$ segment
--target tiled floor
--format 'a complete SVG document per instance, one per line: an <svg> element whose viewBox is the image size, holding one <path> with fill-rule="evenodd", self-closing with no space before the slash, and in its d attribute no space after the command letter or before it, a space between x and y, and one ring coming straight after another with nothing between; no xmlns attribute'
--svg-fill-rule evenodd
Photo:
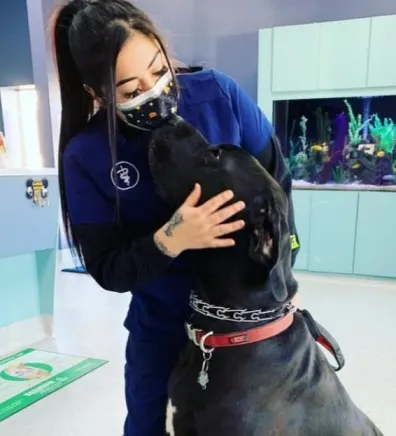
<svg viewBox="0 0 396 436"><path fill-rule="evenodd" d="M38 345L43 349L84 356L110 359L109 364L65 388L0 424L0 436L118 436L122 434L122 427L125 411L123 399L123 357L126 335L122 326L129 301L128 295L116 295L100 290L88 276L60 273L56 305L56 338ZM354 278L299 275L302 302L315 316L338 340L347 358L347 365L340 375L355 402L380 426L386 436L396 435L394 416L396 408L396 315L396 282Z"/></svg>

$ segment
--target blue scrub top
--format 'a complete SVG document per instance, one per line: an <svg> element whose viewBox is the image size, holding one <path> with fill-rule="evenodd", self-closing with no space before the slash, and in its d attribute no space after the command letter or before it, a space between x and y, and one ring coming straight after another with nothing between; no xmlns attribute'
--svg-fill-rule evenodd
<svg viewBox="0 0 396 436"><path fill-rule="evenodd" d="M142 133L136 134L136 138L126 137L120 134L117 146L117 165L113 168L109 147L106 123L100 113L89 122L87 127L72 140L67 147L63 160L66 185L66 195L72 226L115 223L116 190L119 196L121 220L129 223L132 234L138 237L149 229L156 230L167 221L158 218L168 216L170 212L167 206L158 196L149 169L147 151L149 135ZM181 93L178 114L202 133L211 144L227 143L241 146L256 157L271 143L273 128L257 105L231 78L213 70L205 70L201 72L177 75ZM168 270L150 283L137 286L131 283L132 301L125 325L139 337L149 336L159 331L184 331L181 327L190 312L188 303L190 290L194 286L192 277L188 270L188 254L182 256L172 263Z"/></svg>

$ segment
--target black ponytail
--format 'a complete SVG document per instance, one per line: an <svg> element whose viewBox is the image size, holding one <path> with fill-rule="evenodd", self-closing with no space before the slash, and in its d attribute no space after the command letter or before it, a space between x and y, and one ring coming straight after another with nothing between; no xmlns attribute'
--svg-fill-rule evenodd
<svg viewBox="0 0 396 436"><path fill-rule="evenodd" d="M55 19L53 27L53 40L58 72L58 76L60 88L61 108L62 106L58 156L59 185L62 216L68 243L71 248L73 254L77 256L82 264L83 260L79 244L74 235L70 222L67 204L63 166L63 158L67 145L71 139L83 129L86 125L93 112L93 99L84 88L84 83L78 68L70 50L69 37L69 30L76 15L86 7L86 2L79 0L74 0L59 10Z"/></svg>
<svg viewBox="0 0 396 436"><path fill-rule="evenodd" d="M58 158L60 193L63 221L68 242L74 255L84 264L80 246L71 226L66 196L63 166L63 158L67 145L73 137L83 130L94 112L93 97L84 89L84 85L88 86L96 96L102 99L106 113L108 128L108 139L113 165L116 164L118 124L115 93L115 71L118 55L124 44L134 31L141 33L159 44L174 75L174 72L165 45L159 33L148 16L128 0L72 0L60 9L53 21L52 32L59 77L62 110ZM116 212L118 217L119 209L119 198L116 190Z"/></svg>

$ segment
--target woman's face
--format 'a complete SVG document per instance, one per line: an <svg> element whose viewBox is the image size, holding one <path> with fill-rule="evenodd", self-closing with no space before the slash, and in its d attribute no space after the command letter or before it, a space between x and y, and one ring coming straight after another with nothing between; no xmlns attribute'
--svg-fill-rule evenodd
<svg viewBox="0 0 396 436"><path fill-rule="evenodd" d="M136 97L141 93L151 89L156 83L169 69L165 56L156 42L140 33L134 32L124 45L118 56L116 64L116 103L123 103Z"/></svg>

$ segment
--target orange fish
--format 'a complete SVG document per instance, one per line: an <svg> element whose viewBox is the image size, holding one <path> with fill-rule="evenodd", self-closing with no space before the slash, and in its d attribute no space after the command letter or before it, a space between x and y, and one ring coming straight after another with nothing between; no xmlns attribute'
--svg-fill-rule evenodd
<svg viewBox="0 0 396 436"><path fill-rule="evenodd" d="M156 112L152 112L148 114L149 118L153 118L157 117L157 113Z"/></svg>

